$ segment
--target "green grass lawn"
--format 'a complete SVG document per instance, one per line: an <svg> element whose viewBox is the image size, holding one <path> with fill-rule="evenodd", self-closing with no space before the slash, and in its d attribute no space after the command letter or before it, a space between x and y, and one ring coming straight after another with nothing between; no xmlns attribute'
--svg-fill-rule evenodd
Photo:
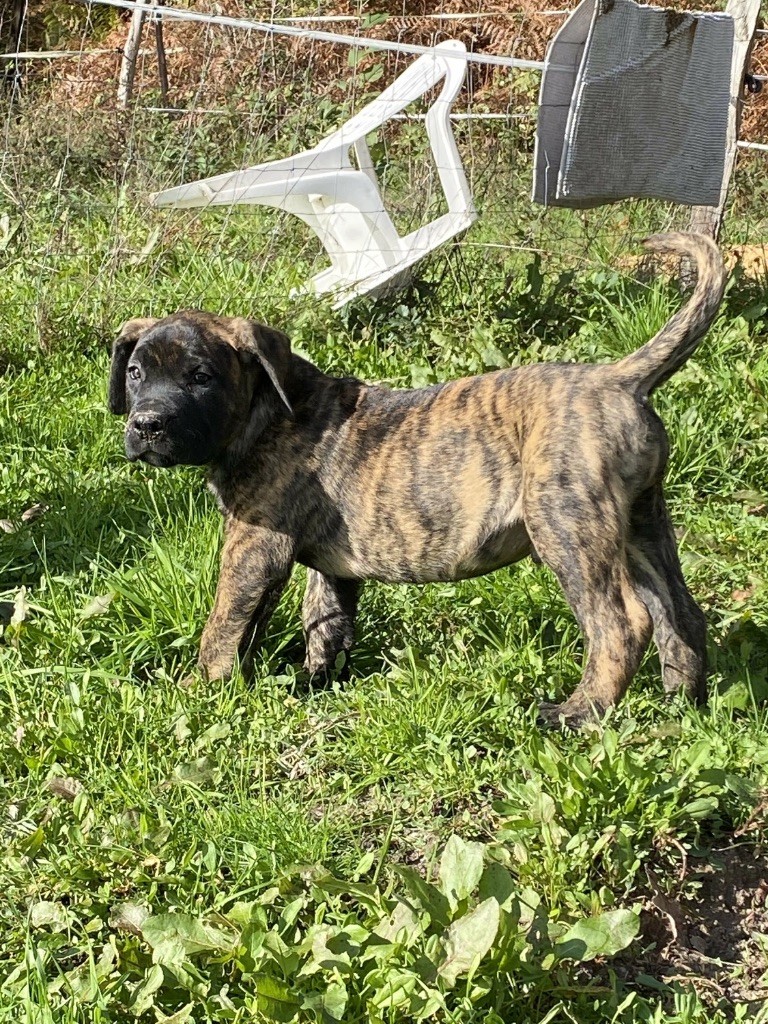
<svg viewBox="0 0 768 1024"><path fill-rule="evenodd" d="M543 736L535 725L537 701L567 695L580 677L581 635L551 573L529 562L471 582L415 588L370 585L365 590L350 680L319 689L302 675L299 613L303 572L297 572L272 622L253 684L179 686L192 665L215 585L220 525L201 471L129 465L122 451L122 424L104 408L109 344L123 319L191 306L259 317L289 331L295 346L328 371L408 386L535 360L610 360L642 344L682 300L671 285L640 283L614 268L646 230L668 222L670 212L642 203L581 215L533 210L526 200L528 161L508 168L507 142L478 174L484 216L462 243L426 264L416 288L376 305L365 301L340 314L287 293L310 273L315 252L294 224L265 214L147 215L142 193L178 174L170 147L150 167L152 137L136 134L145 147L113 168L96 167L92 138L72 147L60 178L17 176L0 200L5 268L0 274L0 494L1 708L0 1019L26 1021L441 1021L510 1024L645 1022L693 1024L762 1019L768 918L754 914L739 946L675 967L666 905L684 906L707 922L706 882L735 848L762 865L764 797L768 780L768 452L765 282L734 275L717 323L693 360L657 396L673 444L668 491L689 586L707 614L712 673L710 706L700 711L662 694L657 656L651 651L627 697L596 733ZM756 214L738 193L729 230L733 239L754 238ZM489 185L506 168L503 192Z"/></svg>

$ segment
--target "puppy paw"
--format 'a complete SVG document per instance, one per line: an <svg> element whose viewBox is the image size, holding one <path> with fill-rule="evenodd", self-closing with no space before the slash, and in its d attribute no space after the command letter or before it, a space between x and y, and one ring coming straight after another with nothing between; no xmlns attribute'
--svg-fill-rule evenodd
<svg viewBox="0 0 768 1024"><path fill-rule="evenodd" d="M307 653L303 665L304 670L310 677L319 678L327 682L334 678L344 681L349 678L350 668L348 652L343 650L330 659L327 656Z"/></svg>
<svg viewBox="0 0 768 1024"><path fill-rule="evenodd" d="M575 731L585 728L594 728L598 723L599 717L594 708L588 705L575 707L566 702L559 704L544 702L540 704L537 719L537 725L543 729L566 729Z"/></svg>
<svg viewBox="0 0 768 1024"><path fill-rule="evenodd" d="M674 697L677 693L683 693L698 707L704 706L707 702L707 688L706 679L701 676L691 676L666 668L663 675L663 684L666 695L670 698Z"/></svg>
<svg viewBox="0 0 768 1024"><path fill-rule="evenodd" d="M196 667L195 675L201 680L209 683L224 682L231 678L236 666L234 659L218 657L207 657L201 652ZM244 666L248 663L248 658L244 657L240 664L241 671L244 671Z"/></svg>

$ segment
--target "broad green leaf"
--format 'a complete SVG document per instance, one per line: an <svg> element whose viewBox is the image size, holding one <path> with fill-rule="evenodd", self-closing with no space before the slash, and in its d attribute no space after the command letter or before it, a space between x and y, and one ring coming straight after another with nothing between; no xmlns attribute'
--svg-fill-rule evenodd
<svg viewBox="0 0 768 1024"><path fill-rule="evenodd" d="M352 921L348 921L344 926L342 931L342 935L345 941L349 944L357 946L361 946L367 942L370 937L371 933L370 929Z"/></svg>
<svg viewBox="0 0 768 1024"><path fill-rule="evenodd" d="M295 946L287 944L276 931L270 930L264 935L263 946L271 955L274 960L280 967L284 975L291 976L298 970L301 962L301 955Z"/></svg>
<svg viewBox="0 0 768 1024"><path fill-rule="evenodd" d="M725 777L725 784L728 790L732 792L741 800L745 803L751 805L755 804L758 799L758 791L755 783L744 777L728 773ZM705 774L706 773L702 773L702 778Z"/></svg>
<svg viewBox="0 0 768 1024"><path fill-rule="evenodd" d="M238 961L242 969L248 973L254 973L266 956L262 949L267 932L261 920L251 920L243 927L240 937L240 943L241 951L238 956Z"/></svg>
<svg viewBox="0 0 768 1024"><path fill-rule="evenodd" d="M280 899L281 891L278 886L272 886L263 891L258 898L257 903L263 907L275 905L273 904ZM250 844L244 844L244 850L247 845L252 850L254 850L254 858L258 859L254 849Z"/></svg>
<svg viewBox="0 0 768 1024"><path fill-rule="evenodd" d="M32 906L30 913L30 922L33 927L38 928L47 927L56 932L64 931L70 923L70 914L62 904L49 901L40 901Z"/></svg>
<svg viewBox="0 0 768 1024"><path fill-rule="evenodd" d="M370 851L363 855L353 873L353 877L357 880L358 879L369 871L375 859L375 855L373 851Z"/></svg>
<svg viewBox="0 0 768 1024"><path fill-rule="evenodd" d="M137 1017L150 1009L154 1002L154 996L161 987L164 980L164 975L162 967L155 963L147 973L144 979L136 988L131 1003L131 1010Z"/></svg>
<svg viewBox="0 0 768 1024"><path fill-rule="evenodd" d="M319 1013L318 1019L322 1019L323 1012L333 1020L343 1020L348 1000L348 994L345 984L341 981L332 981L324 992L314 992L305 996L302 1005L302 1009L307 1009Z"/></svg>
<svg viewBox="0 0 768 1024"><path fill-rule="evenodd" d="M443 939L444 959L438 967L438 974L449 986L453 986L460 975L471 973L491 948L498 932L500 917L500 908L495 898L490 897L469 913L455 920L448 929Z"/></svg>
<svg viewBox="0 0 768 1024"><path fill-rule="evenodd" d="M280 1022L289 1022L294 1019L300 1007L300 1003L287 983L270 975L264 974L258 974L253 976L253 981L256 991L256 1004L258 1009L268 1020Z"/></svg>
<svg viewBox="0 0 768 1024"><path fill-rule="evenodd" d="M313 880L313 884L323 892L336 895L343 895L352 897L365 906L373 910L379 909L381 902L381 896L378 887L370 883L348 881L336 878L330 874L326 874Z"/></svg>
<svg viewBox="0 0 768 1024"><path fill-rule="evenodd" d="M212 745L228 737L231 732L231 725L227 722L219 722L212 725L201 734L194 742L194 749L199 750Z"/></svg>
<svg viewBox="0 0 768 1024"><path fill-rule="evenodd" d="M428 882L416 871L411 867L399 866L395 869L404 882L409 893L422 908L427 911L432 921L446 927L450 920L451 905L441 891L434 885Z"/></svg>
<svg viewBox="0 0 768 1024"><path fill-rule="evenodd" d="M397 901L394 910L375 927L375 934L389 942L398 941L408 945L416 940L422 933L422 928L417 916L409 906L401 901Z"/></svg>
<svg viewBox="0 0 768 1024"><path fill-rule="evenodd" d="M688 769L685 775L693 775L705 762L711 758L712 750L712 742L707 738L703 738L694 742L685 753L685 759L688 764Z"/></svg>
<svg viewBox="0 0 768 1024"><path fill-rule="evenodd" d="M364 58L376 51L366 48L355 48L350 50L348 54L348 65L353 68L357 66Z"/></svg>
<svg viewBox="0 0 768 1024"><path fill-rule="evenodd" d="M483 844L472 842L467 843L454 833L448 840L441 859L439 873L440 887L454 908L459 901L467 898L476 888L482 875L485 848Z"/></svg>
<svg viewBox="0 0 768 1024"><path fill-rule="evenodd" d="M544 825L549 824L555 820L556 816L556 806L552 797L541 791L535 794L532 799L529 808L531 819Z"/></svg>
<svg viewBox="0 0 768 1024"><path fill-rule="evenodd" d="M386 972L375 972L366 979L376 990L370 1004L378 1010L399 1007L409 1003L419 981L418 975L410 971L393 970Z"/></svg>
<svg viewBox="0 0 768 1024"><path fill-rule="evenodd" d="M385 12L383 13L373 13L364 15L361 20L360 25L361 30L365 30L370 29L387 21L389 15Z"/></svg>
<svg viewBox="0 0 768 1024"><path fill-rule="evenodd" d="M152 947L153 962L164 965L169 968L182 968L187 956L184 945L178 937L173 936L166 938L159 938Z"/></svg>
<svg viewBox="0 0 768 1024"><path fill-rule="evenodd" d="M283 910L280 916L281 928L281 932L286 928L293 924L303 908L306 906L307 901L305 897L301 896L288 903Z"/></svg>
<svg viewBox="0 0 768 1024"><path fill-rule="evenodd" d="M330 948L328 943L338 938L341 934L337 928L329 926L324 926L317 929L313 935L310 955L311 959L302 972L307 974L311 973L313 964L319 969L340 968L344 971L350 964L350 957L347 951L343 949L339 951Z"/></svg>
<svg viewBox="0 0 768 1024"><path fill-rule="evenodd" d="M67 973L66 978L68 987L72 997L79 1003L91 1003L97 999L99 992L99 983L94 971L92 963L89 962Z"/></svg>
<svg viewBox="0 0 768 1024"><path fill-rule="evenodd" d="M711 796L697 798L687 804L678 812L678 816L683 818L687 816L695 820L700 819L708 818L713 811L717 809L719 802L717 797Z"/></svg>
<svg viewBox="0 0 768 1024"><path fill-rule="evenodd" d="M210 975L197 970L190 960L186 960L181 964L173 964L163 962L162 966L175 980L182 989L200 999L206 998L210 990Z"/></svg>
<svg viewBox="0 0 768 1024"><path fill-rule="evenodd" d="M89 957L87 962L68 972L66 976L59 975L54 984L66 982L67 986L74 997L80 1002L95 1002L100 991L99 982L110 975L114 969L117 949L109 943L104 945L98 958L95 962Z"/></svg>
<svg viewBox="0 0 768 1024"><path fill-rule="evenodd" d="M170 781L181 784L189 784L202 786L209 782L213 775L213 766L210 760L206 757L201 757L192 762L179 764L174 769Z"/></svg>
<svg viewBox="0 0 768 1024"><path fill-rule="evenodd" d="M591 960L598 956L612 956L629 946L638 933L640 922L639 915L623 908L577 922L556 943L557 956L561 959L570 959L583 962Z"/></svg>
<svg viewBox="0 0 768 1024"><path fill-rule="evenodd" d="M134 935L141 936L144 923L149 919L150 913L149 909L142 905L129 902L125 902L112 907L108 922L111 928L128 932Z"/></svg>
<svg viewBox="0 0 768 1024"><path fill-rule="evenodd" d="M142 930L143 937L154 950L162 943L179 942L187 956L199 952L233 948L232 936L190 915L181 913L152 916L144 922Z"/></svg>
<svg viewBox="0 0 768 1024"><path fill-rule="evenodd" d="M420 995L423 1000L414 1007L412 1001L411 1012L413 1020L418 1021L426 1020L433 1017L442 1010L446 1012L446 1004L444 995L436 989L422 989Z"/></svg>
<svg viewBox="0 0 768 1024"><path fill-rule="evenodd" d="M479 883L479 898L483 900L492 897L496 899L502 909L506 909L510 903L516 891L517 885L513 876L504 866L496 862L490 862L484 870Z"/></svg>
<svg viewBox="0 0 768 1024"><path fill-rule="evenodd" d="M177 742L181 744L191 735L192 731L189 725L189 717L185 714L181 714L175 721L173 725L174 732Z"/></svg>
<svg viewBox="0 0 768 1024"><path fill-rule="evenodd" d="M22 850L27 856L32 857L39 851L45 841L45 830L39 827L35 831L26 837L19 843Z"/></svg>
<svg viewBox="0 0 768 1024"><path fill-rule="evenodd" d="M159 1018L162 1024L185 1024L192 1016L194 1004L187 1004L170 1016L163 1016Z"/></svg>
<svg viewBox="0 0 768 1024"><path fill-rule="evenodd" d="M97 978L102 979L107 977L111 972L117 956L117 948L111 943L107 943L103 948L100 956L94 967L94 972Z"/></svg>
<svg viewBox="0 0 768 1024"><path fill-rule="evenodd" d="M344 1015L348 999L347 989L344 983L340 981L335 981L330 984L324 994L322 1002L322 1006L326 1013L334 1020L342 1020Z"/></svg>

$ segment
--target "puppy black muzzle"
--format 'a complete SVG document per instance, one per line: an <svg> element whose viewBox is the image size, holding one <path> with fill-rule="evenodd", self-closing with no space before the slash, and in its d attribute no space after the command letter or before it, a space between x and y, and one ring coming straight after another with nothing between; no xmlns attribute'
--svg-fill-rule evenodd
<svg viewBox="0 0 768 1024"><path fill-rule="evenodd" d="M176 464L179 460L175 450L176 446L168 433L168 426L175 418L173 414L162 409L149 407L137 409L132 412L126 425L125 438L125 448L127 457L131 461L142 460L153 466L167 467Z"/></svg>

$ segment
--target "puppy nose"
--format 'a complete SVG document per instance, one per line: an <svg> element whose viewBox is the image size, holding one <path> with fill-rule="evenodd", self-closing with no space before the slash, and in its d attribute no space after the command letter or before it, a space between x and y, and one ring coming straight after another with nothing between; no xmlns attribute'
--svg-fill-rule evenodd
<svg viewBox="0 0 768 1024"><path fill-rule="evenodd" d="M138 413L133 417L132 426L137 432L146 437L156 435L162 432L168 419L156 411L145 411L147 412Z"/></svg>

